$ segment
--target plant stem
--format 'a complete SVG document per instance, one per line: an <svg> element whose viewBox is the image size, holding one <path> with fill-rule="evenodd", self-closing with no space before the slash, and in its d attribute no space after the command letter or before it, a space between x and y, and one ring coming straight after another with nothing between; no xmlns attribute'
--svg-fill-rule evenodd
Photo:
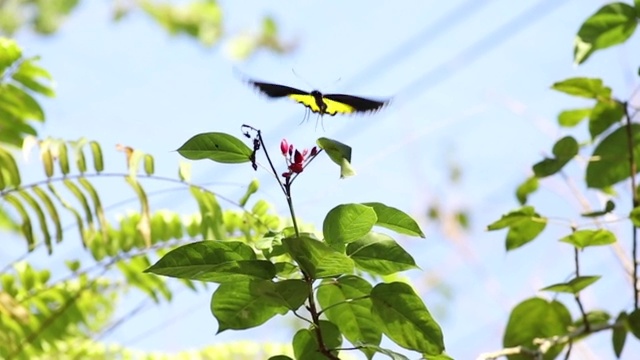
<svg viewBox="0 0 640 360"><path fill-rule="evenodd" d="M579 293L575 293L574 296L582 316L585 330L587 332L591 331L590 330L590 324L586 313L584 310L584 308L579 296ZM579 252L578 248L574 247L574 252L575 270L576 278L580 276L579 259Z"/></svg>
<svg viewBox="0 0 640 360"><path fill-rule="evenodd" d="M625 102L620 103L624 110L626 121L626 132L627 136L629 159L630 173L632 200L632 205L634 209L640 205L637 192L635 176L637 172L637 167L636 167L634 150L632 120L628 110L628 103ZM637 228L632 222L632 250L633 274L634 309L638 309L639 302L638 293L638 259Z"/></svg>

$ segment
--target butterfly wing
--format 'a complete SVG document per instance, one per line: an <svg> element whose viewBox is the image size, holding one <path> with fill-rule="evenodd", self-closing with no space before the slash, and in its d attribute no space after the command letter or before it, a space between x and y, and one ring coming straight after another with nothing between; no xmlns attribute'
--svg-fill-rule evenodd
<svg viewBox="0 0 640 360"><path fill-rule="evenodd" d="M334 115L338 113L345 114L371 112L377 111L390 102L387 100L384 101L368 99L351 95L339 94L327 94L323 96L324 101L327 105L327 114Z"/></svg>
<svg viewBox="0 0 640 360"><path fill-rule="evenodd" d="M249 80L248 82L264 94L272 98L278 98L287 97L303 105L316 113L320 113L320 109L313 95L307 92L295 88L282 85Z"/></svg>

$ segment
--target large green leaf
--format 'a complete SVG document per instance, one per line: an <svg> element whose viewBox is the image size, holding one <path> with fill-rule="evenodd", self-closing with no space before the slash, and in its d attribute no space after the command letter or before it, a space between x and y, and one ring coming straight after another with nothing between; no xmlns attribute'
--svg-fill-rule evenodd
<svg viewBox="0 0 640 360"><path fill-rule="evenodd" d="M375 210L369 206L358 204L345 204L332 208L326 216L323 223L323 234L326 242L333 245L337 245L352 242L362 237L368 233L376 223L378 219Z"/></svg>
<svg viewBox="0 0 640 360"><path fill-rule="evenodd" d="M401 234L412 236L416 236L424 238L425 236L416 221L411 217L402 211L396 208L388 206L384 204L376 202L363 203L363 204L372 208L375 212L377 217L377 221L375 225L389 229Z"/></svg>
<svg viewBox="0 0 640 360"><path fill-rule="evenodd" d="M594 138L604 132L614 124L622 119L624 115L624 110L623 105L616 101L598 101L592 110L589 116L589 129L591 137Z"/></svg>
<svg viewBox="0 0 640 360"><path fill-rule="evenodd" d="M571 234L560 239L561 242L565 242L571 244L579 249L584 249L585 247L594 246L610 245L616 242L616 236L608 230L602 229L598 229L596 230L582 230L576 231Z"/></svg>
<svg viewBox="0 0 640 360"><path fill-rule="evenodd" d="M565 293L576 294L595 282L600 279L601 276L580 276L575 278L574 278L567 282L563 283L554 284L541 289L541 291L548 291Z"/></svg>
<svg viewBox="0 0 640 360"><path fill-rule="evenodd" d="M568 328L572 322L571 314L562 303L555 301L549 302L540 298L531 298L522 302L513 308L505 332L503 340L503 347L509 347L522 346L530 348L535 348L533 340L537 338L549 338L553 336L566 334L569 330ZM544 360L553 360L562 350L565 345L557 345L550 348L544 355ZM529 355L520 354L509 356L509 360L530 360Z"/></svg>
<svg viewBox="0 0 640 360"><path fill-rule="evenodd" d="M553 84L551 88L570 95L594 99L610 99L611 95L611 88L605 86L602 80L598 78L591 78L577 77L575 78L570 78Z"/></svg>
<svg viewBox="0 0 640 360"><path fill-rule="evenodd" d="M340 275L352 273L354 268L353 261L344 254L333 249L324 243L305 236L299 237L289 237L282 240L286 250L291 256L307 274L314 278L319 278L336 277Z"/></svg>
<svg viewBox="0 0 640 360"><path fill-rule="evenodd" d="M316 140L316 142L319 147L324 150L333 162L340 166L341 169L339 177L344 178L355 175L355 170L351 166L351 147L338 141L322 137Z"/></svg>
<svg viewBox="0 0 640 360"><path fill-rule="evenodd" d="M389 338L402 347L428 355L439 355L445 350L442 331L439 325L433 318L420 298L408 284L397 282L391 283L382 283L375 286L371 293L373 308L372 313L377 316L384 332Z"/></svg>
<svg viewBox="0 0 640 360"><path fill-rule="evenodd" d="M253 151L239 139L233 136L224 133L214 132L198 134L186 141L177 151L184 157L191 160L209 159L221 163L242 163L250 161L250 157Z"/></svg>
<svg viewBox="0 0 640 360"><path fill-rule="evenodd" d="M546 227L547 220L536 213L534 208L530 206L526 206L502 216L501 219L489 225L487 229L491 231L505 228L509 228L506 240L506 250L512 250L524 245L537 237Z"/></svg>
<svg viewBox="0 0 640 360"><path fill-rule="evenodd" d="M369 233L357 241L350 243L347 247L346 252L349 257L354 260L357 267L374 274L383 275L389 275L405 270L417 268L413 257L402 248L397 242L387 235L373 232Z"/></svg>
<svg viewBox="0 0 640 360"><path fill-rule="evenodd" d="M315 329L301 329L294 335L293 342L293 351L297 360L325 360L328 358L321 353ZM325 320L321 320L319 326L324 344L326 349L332 349L340 347L342 343L342 337L339 330L335 324ZM332 351L333 355L337 355L338 351Z"/></svg>
<svg viewBox="0 0 640 360"><path fill-rule="evenodd" d="M176 248L165 255L152 266L144 271L148 272L173 277L204 281L223 283L232 282L249 279L272 279L276 272L275 266L270 262L265 260L257 260L253 249L241 242L233 241L209 241L205 240Z"/></svg>
<svg viewBox="0 0 640 360"><path fill-rule="evenodd" d="M342 334L354 345L359 342L370 345L379 345L382 337L382 330L377 318L371 315L372 301L368 298L373 287L365 280L355 275L347 275L334 280L324 280L317 291L318 304L324 309L324 313L331 322L337 325ZM376 351L370 347L362 349L369 360Z"/></svg>
<svg viewBox="0 0 640 360"><path fill-rule="evenodd" d="M259 326L277 314L285 314L288 310L288 308L273 298L277 297L277 291L274 283L267 280L252 280L244 279L242 280L222 283L212 295L211 304L211 310L219 325L217 334L229 329L241 330Z"/></svg>
<svg viewBox="0 0 640 360"><path fill-rule="evenodd" d="M0 37L0 73L4 71L7 67L11 66L14 62L21 58L22 54L22 50L14 40L3 37Z"/></svg>
<svg viewBox="0 0 640 360"><path fill-rule="evenodd" d="M630 313L627 318L627 323L632 334L638 339L640 339L640 309L636 309Z"/></svg>
<svg viewBox="0 0 640 360"><path fill-rule="evenodd" d="M587 60L593 52L624 42L633 34L636 28L638 20L636 10L633 6L620 2L616 2L605 5L592 15L584 22L579 30L575 41L574 54L574 60L578 65Z"/></svg>
<svg viewBox="0 0 640 360"><path fill-rule="evenodd" d="M621 126L616 130L605 138L598 144L586 169L586 182L588 187L602 189L613 185L630 177L631 173L629 161L628 130L627 126ZM636 172L640 171L640 124L633 123L630 128L632 140Z"/></svg>

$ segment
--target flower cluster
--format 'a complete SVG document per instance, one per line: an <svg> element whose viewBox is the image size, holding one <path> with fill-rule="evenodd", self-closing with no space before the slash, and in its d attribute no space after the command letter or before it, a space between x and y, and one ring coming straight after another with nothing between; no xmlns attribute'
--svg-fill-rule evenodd
<svg viewBox="0 0 640 360"><path fill-rule="evenodd" d="M299 174L304 170L305 164L318 154L318 149L314 146L310 151L307 149L303 149L302 152L294 148L293 144L289 144L285 138L281 142L280 147L282 154L285 158L288 165L288 171L282 174L283 177L288 178L294 174Z"/></svg>

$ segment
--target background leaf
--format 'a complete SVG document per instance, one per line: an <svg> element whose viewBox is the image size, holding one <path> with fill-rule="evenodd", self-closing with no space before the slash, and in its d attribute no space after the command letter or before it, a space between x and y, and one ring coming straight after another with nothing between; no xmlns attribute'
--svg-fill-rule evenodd
<svg viewBox="0 0 640 360"><path fill-rule="evenodd" d="M197 134L188 140L177 150L183 157L193 160L209 159L221 163L242 163L250 161L250 157L253 151L239 139L228 134L215 132Z"/></svg>

